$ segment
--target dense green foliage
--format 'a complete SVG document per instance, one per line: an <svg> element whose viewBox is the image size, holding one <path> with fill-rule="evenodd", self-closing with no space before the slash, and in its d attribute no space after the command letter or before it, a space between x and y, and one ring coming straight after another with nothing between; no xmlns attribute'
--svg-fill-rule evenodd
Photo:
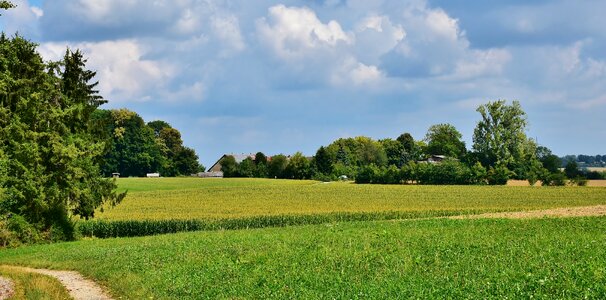
<svg viewBox="0 0 606 300"><path fill-rule="evenodd" d="M180 132L163 121L155 121L145 124L144 120L136 113L125 109L95 111L93 118L97 126L97 134L108 140L102 165L102 171L105 176L111 176L113 172L125 177L133 176L138 177L144 176L148 173L159 173L163 176L171 176L188 175L199 172L202 168L198 162L198 157L193 149L183 146Z"/></svg>
<svg viewBox="0 0 606 300"><path fill-rule="evenodd" d="M0 213L4 216L11 216L25 227L32 226L33 230L44 232L39 238L62 239L73 239L72 215L87 218L94 217L95 209L105 202L116 203L122 199L112 191L116 187L112 181L101 176L99 162L105 144L93 134L90 115L97 107L105 102L95 90L96 82L90 83L95 73L85 69L86 61L79 51L72 52L68 49L62 61L45 63L36 51L36 45L20 37L7 38L3 34L0 38L0 190Z"/></svg>
<svg viewBox="0 0 606 300"><path fill-rule="evenodd" d="M232 298L280 298L287 299L418 298L439 299L450 298L505 299L534 298L580 298L600 299L606 297L606 217L591 218L519 220L450 220L442 219L394 222L333 223L325 225L247 230L186 233L150 237L95 240L28 247L0 252L0 262L4 264L25 264L33 266L76 270L108 287L115 298L201 299Z"/></svg>
<svg viewBox="0 0 606 300"><path fill-rule="evenodd" d="M465 143L462 140L462 134L453 126L449 124L438 124L430 127L426 135L425 140L427 144L425 151L427 154L438 155L444 155L448 157L460 159L464 158L466 151Z"/></svg>

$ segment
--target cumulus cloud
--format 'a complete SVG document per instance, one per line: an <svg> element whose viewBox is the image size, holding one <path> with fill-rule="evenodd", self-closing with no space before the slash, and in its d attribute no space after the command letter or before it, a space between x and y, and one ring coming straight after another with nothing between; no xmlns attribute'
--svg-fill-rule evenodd
<svg viewBox="0 0 606 300"><path fill-rule="evenodd" d="M211 24L214 33L217 38L226 46L222 52L222 55L227 55L244 50L246 46L240 30L239 22L237 18L233 15L227 15L223 16L213 16L211 19Z"/></svg>
<svg viewBox="0 0 606 300"><path fill-rule="evenodd" d="M283 5L277 5L269 8L269 13L267 18L262 18L257 21L257 29L260 39L279 57L286 60L295 59L301 59L314 55L316 51L326 51L336 47L340 43L350 44L354 42L351 35L344 32L337 21L332 20L327 23L322 23L313 11L308 8L302 7L287 7Z"/></svg>
<svg viewBox="0 0 606 300"><path fill-rule="evenodd" d="M406 36L406 32L401 24L394 24L387 15L369 15L357 23L355 32L356 40L356 47L355 51L356 57L362 61L368 63L379 64L381 56L390 51L402 41Z"/></svg>
<svg viewBox="0 0 606 300"><path fill-rule="evenodd" d="M144 59L145 50L136 40L120 40L116 41L90 42L65 44L52 42L40 44L39 51L46 60L56 60L61 59L65 52L66 46L75 49L80 49L88 59L87 68L97 71L97 78L101 93L107 98L116 101L146 101L151 98L151 94L159 91L173 75L175 71L170 64Z"/></svg>

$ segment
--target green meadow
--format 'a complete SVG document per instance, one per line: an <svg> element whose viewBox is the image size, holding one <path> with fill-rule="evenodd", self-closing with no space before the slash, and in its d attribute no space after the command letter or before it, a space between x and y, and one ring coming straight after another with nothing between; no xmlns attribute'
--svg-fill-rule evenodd
<svg viewBox="0 0 606 300"><path fill-rule="evenodd" d="M278 298L282 299L471 298L479 299L494 298L576 298L603 299L606 295L606 217L518 220L452 220L446 219L336 223L320 225L243 230L195 232L134 238L98 239L56 244L24 247L0 252L0 263L4 264L76 270L106 286L113 296L134 299L149 297L162 299L242 299Z"/></svg>

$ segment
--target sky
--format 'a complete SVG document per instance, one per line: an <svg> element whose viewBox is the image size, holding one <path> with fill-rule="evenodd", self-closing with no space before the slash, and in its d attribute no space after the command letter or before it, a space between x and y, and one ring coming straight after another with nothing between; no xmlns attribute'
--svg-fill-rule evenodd
<svg viewBox="0 0 606 300"><path fill-rule="evenodd" d="M88 60L87 68L97 71L100 93L110 102L101 108L129 108L148 121L160 119L168 122L182 133L184 144L195 149L202 164L209 167L224 153L242 153L291 154L298 151L311 156L321 146L343 137L368 136L375 139L394 138L407 131L420 141L432 124L451 123L462 133L468 148L472 146L473 130L480 118L476 108L482 104L501 99L520 102L528 117L527 135L558 154L606 154L606 17L606 1L600 0L495 0L475 1L453 0L295 0L289 1L255 0L16 0L17 8L1 14L0 29L9 34L17 33L39 44L38 50L46 60L60 60L67 47L82 50Z"/></svg>

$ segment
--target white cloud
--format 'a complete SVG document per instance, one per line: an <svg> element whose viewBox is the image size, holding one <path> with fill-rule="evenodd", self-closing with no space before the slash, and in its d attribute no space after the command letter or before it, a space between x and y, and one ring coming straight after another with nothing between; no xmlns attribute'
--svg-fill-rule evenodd
<svg viewBox="0 0 606 300"><path fill-rule="evenodd" d="M333 72L331 82L335 85L346 85L363 86L367 87L370 85L378 83L384 77L384 73L376 66L372 65L366 65L357 61L354 57L350 57L342 61L341 65Z"/></svg>
<svg viewBox="0 0 606 300"><path fill-rule="evenodd" d="M470 50L466 57L457 62L456 68L452 77L458 79L463 79L489 75L498 75L502 74L505 65L511 61L512 57L509 51L502 49L491 49L487 50Z"/></svg>
<svg viewBox="0 0 606 300"><path fill-rule="evenodd" d="M359 84L376 81L382 77L383 73L375 66L367 66L359 62L357 67L351 71L351 77L354 83Z"/></svg>
<svg viewBox="0 0 606 300"><path fill-rule="evenodd" d="M458 20L452 18L441 9L433 9L428 11L425 21L427 27L436 35L430 35L429 38L436 36L442 37L452 41L458 41L462 36L458 24Z"/></svg>
<svg viewBox="0 0 606 300"><path fill-rule="evenodd" d="M382 15L370 15L361 20L356 26L356 48L355 53L357 58L367 63L378 64L382 55L394 49L406 36L406 32L402 25L393 23L388 16Z"/></svg>
<svg viewBox="0 0 606 300"><path fill-rule="evenodd" d="M150 95L156 93L166 86L166 82L173 76L174 71L171 65L163 62L144 59L145 50L136 40L120 40L114 41L75 43L42 43L38 49L46 60L56 60L61 59L68 45L72 50L80 49L88 60L87 68L96 71L100 92L104 97L113 101L145 101L150 99Z"/></svg>
<svg viewBox="0 0 606 300"><path fill-rule="evenodd" d="M321 22L313 11L307 8L287 7L283 5L278 5L269 8L269 13L268 17L257 20L257 29L260 39L279 57L286 60L293 59L300 59L307 56L312 55L314 51L325 50L336 47L339 43L349 44L353 43L353 37L343 31L338 21L332 20L325 24Z"/></svg>
<svg viewBox="0 0 606 300"><path fill-rule="evenodd" d="M30 8L34 15L38 18L42 17L44 15L44 11L40 8L35 6L33 6Z"/></svg>
<svg viewBox="0 0 606 300"><path fill-rule="evenodd" d="M176 21L174 26L175 30L178 34L185 35L192 34L196 32L201 25L201 21L195 13L191 9L187 8L181 14L180 18Z"/></svg>
<svg viewBox="0 0 606 300"><path fill-rule="evenodd" d="M226 50L222 53L226 55L232 52L238 52L244 50L246 46L240 30L239 22L237 18L233 15L229 15L225 16L213 16L210 21L214 33L216 37L226 45Z"/></svg>

